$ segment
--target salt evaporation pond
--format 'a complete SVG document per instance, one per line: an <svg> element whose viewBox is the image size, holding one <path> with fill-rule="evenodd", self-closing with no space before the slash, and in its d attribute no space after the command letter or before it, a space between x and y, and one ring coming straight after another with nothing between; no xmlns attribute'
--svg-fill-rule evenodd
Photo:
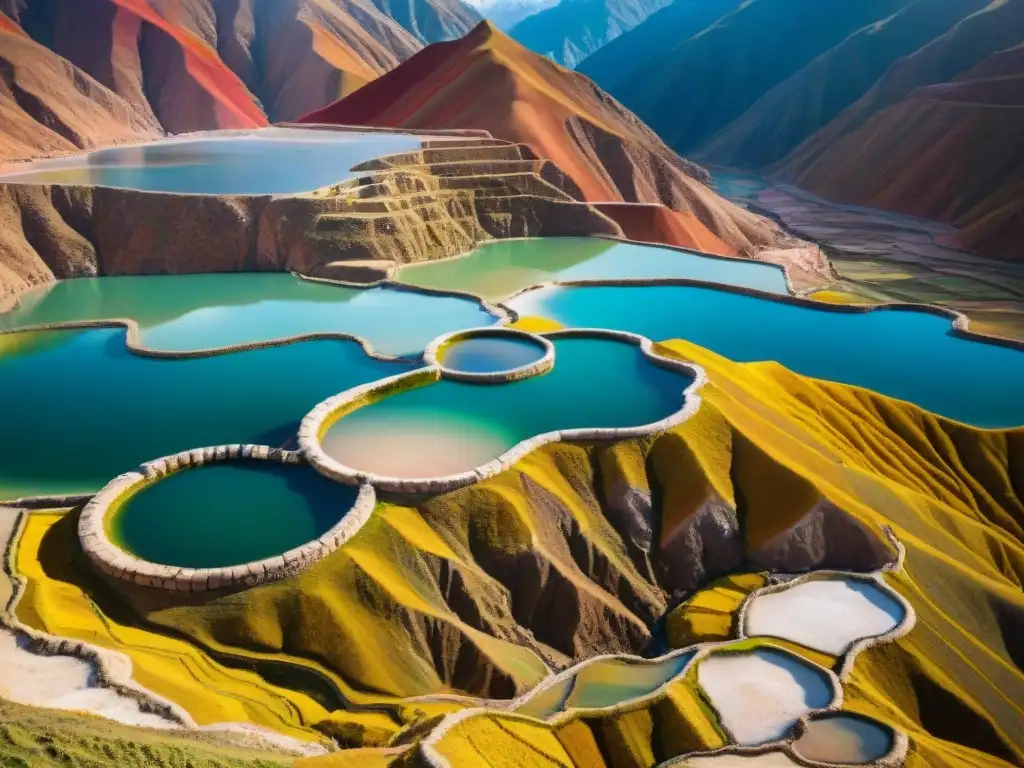
<svg viewBox="0 0 1024 768"><path fill-rule="evenodd" d="M0 402L22 406L0 408L0 500L33 495L94 492L117 475L150 460L197 447L234 443L285 445L294 439L301 419L318 402L344 389L408 370L410 366L375 360L365 355L358 343L342 340L317 340L205 357L171 360L134 355L125 348L125 331L117 328L19 333L0 336Z"/></svg>
<svg viewBox="0 0 1024 768"><path fill-rule="evenodd" d="M323 448L332 458L353 469L396 478L426 478L468 471L487 463L523 440L558 429L638 426L655 422L679 410L683 404L683 391L693 379L681 372L660 368L649 361L638 347L623 341L593 338L554 339L555 365L549 373L502 384L481 384L442 380L391 395L344 415L323 435Z"/></svg>
<svg viewBox="0 0 1024 768"><path fill-rule="evenodd" d="M466 256L440 261L409 265L400 269L395 278L401 282L428 288L465 291L494 300L500 300L526 288L553 281L681 278L729 284L783 294L788 293L783 270L771 265L739 259L727 259L655 246L611 241L598 238L550 237L491 242L479 246Z"/></svg>
<svg viewBox="0 0 1024 768"><path fill-rule="evenodd" d="M447 332L496 323L497 319L472 299L424 294L390 287L356 288L312 282L284 273L240 273L82 278L61 281L24 293L12 311L0 315L0 329L85 320L131 319L139 324L141 346L162 351L190 351L269 341L313 333L343 333L364 338L380 353L390 355L418 355L431 340Z"/></svg>
<svg viewBox="0 0 1024 768"><path fill-rule="evenodd" d="M416 150L430 137L398 133L359 132L269 127L250 131L209 132L186 138L173 138L150 143L112 147L64 158L42 160L1 169L0 183L53 184L98 186L156 192L220 195L257 195L302 193L350 179L353 166L384 155Z"/></svg>
<svg viewBox="0 0 1024 768"><path fill-rule="evenodd" d="M899 626L907 616L905 606L876 582L837 576L804 581L777 591L757 595L749 602L745 615L744 631L749 636L769 636L781 638L836 656L846 653L859 641L884 635Z"/></svg>
<svg viewBox="0 0 1024 768"><path fill-rule="evenodd" d="M1024 350L953 336L949 319L916 311L882 309L864 313L832 311L697 286L579 286L546 288L526 293L509 303L519 314L545 317L571 327L595 327L633 332L655 340L686 339L738 362L776 361L803 375L864 387L891 397L907 400L938 414L981 427L1002 427L1024 425Z"/></svg>
<svg viewBox="0 0 1024 768"><path fill-rule="evenodd" d="M797 656L769 647L761 647L745 652L717 652L698 663L697 674L698 682L718 714L721 723L739 745L754 746L781 739L800 718L815 710L829 706L834 696L832 683L825 673Z"/></svg>
<svg viewBox="0 0 1024 768"><path fill-rule="evenodd" d="M168 475L132 496L113 513L108 524L113 542L137 557L158 564L191 568L227 567L275 556L318 538L337 523L354 503L359 489L333 482L305 465L283 465L272 462L238 460L191 467Z"/></svg>

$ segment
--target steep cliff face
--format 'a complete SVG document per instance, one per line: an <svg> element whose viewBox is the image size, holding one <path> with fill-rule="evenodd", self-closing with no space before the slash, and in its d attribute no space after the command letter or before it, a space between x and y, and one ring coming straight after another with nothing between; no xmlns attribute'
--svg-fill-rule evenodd
<svg viewBox="0 0 1024 768"><path fill-rule="evenodd" d="M527 50L485 22L462 40L432 45L400 67L339 102L302 118L302 122L431 129L448 128L476 128L488 130L494 137L528 145L539 157L550 159L572 179L582 199L598 202L638 202L663 204L677 211L691 213L714 235L739 252L777 245L783 238L775 225L723 200L704 185L706 172L676 155L635 116L585 78Z"/></svg>
<svg viewBox="0 0 1024 768"><path fill-rule="evenodd" d="M433 259L468 252L479 242L502 237L622 235L622 229L607 215L573 198L564 188L574 189L570 180L549 162L540 160L525 146L462 137L452 141L428 142L428 148L361 164L360 178L302 196L226 196L162 194L99 187L0 184L0 308L33 285L76 276L257 271L294 271L351 280L379 279L390 264Z"/></svg>
<svg viewBox="0 0 1024 768"><path fill-rule="evenodd" d="M32 40L10 18L0 15L0 160L87 148L120 141L162 135L161 127L154 117L137 111L130 103L108 89L75 66Z"/></svg>
<svg viewBox="0 0 1024 768"><path fill-rule="evenodd" d="M569 68L574 68L589 55L625 32L637 26L653 13L668 5L669 0L564 0L559 3L519 22L509 32L510 36L529 48Z"/></svg>

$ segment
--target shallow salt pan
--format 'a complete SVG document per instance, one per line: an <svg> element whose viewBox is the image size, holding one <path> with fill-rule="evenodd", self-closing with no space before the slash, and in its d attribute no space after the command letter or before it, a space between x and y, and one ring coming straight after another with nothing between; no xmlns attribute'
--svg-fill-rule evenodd
<svg viewBox="0 0 1024 768"><path fill-rule="evenodd" d="M883 725L864 718L839 713L816 718L808 722L806 730L792 745L793 751L802 758L826 763L844 765L856 765L870 763L886 755L892 747L893 740L891 731Z"/></svg>
<svg viewBox="0 0 1024 768"><path fill-rule="evenodd" d="M750 652L716 653L700 662L697 671L698 683L708 696L722 724L740 745L754 746L781 739L800 718L815 710L830 706L834 693L831 681L824 672L792 655L776 649L760 648Z"/></svg>
<svg viewBox="0 0 1024 768"><path fill-rule="evenodd" d="M844 654L858 641L886 634L897 627L905 617L905 607L876 582L839 577L805 581L780 591L754 596L747 609L744 630L748 636L766 636L777 637L837 656Z"/></svg>
<svg viewBox="0 0 1024 768"><path fill-rule="evenodd" d="M33 654L24 647L24 642L8 631L0 629L0 669L4 670L0 678L0 697L23 704L56 709L86 711L127 724L158 728L172 728L174 724L157 715L141 711L137 702L114 691L97 686L91 665L80 659L65 655L45 656Z"/></svg>

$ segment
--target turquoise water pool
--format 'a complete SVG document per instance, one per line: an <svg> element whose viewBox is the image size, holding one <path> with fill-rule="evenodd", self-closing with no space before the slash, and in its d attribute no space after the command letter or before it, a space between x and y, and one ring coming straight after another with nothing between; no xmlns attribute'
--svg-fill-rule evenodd
<svg viewBox="0 0 1024 768"><path fill-rule="evenodd" d="M780 268L758 262L720 258L655 246L618 242L596 238L579 238L565 237L499 241L480 245L468 255L448 260L410 265L399 269L396 280L423 287L471 292L493 300L503 299L520 290L546 282L609 279L683 278L730 284L783 294L787 293L785 278Z"/></svg>
<svg viewBox="0 0 1024 768"><path fill-rule="evenodd" d="M169 360L132 355L125 347L125 332L119 328L82 331L56 331L0 336L0 402L7 404L0 413L0 500L33 495L94 492L116 476L152 459L193 448L230 443L249 443L282 446L294 439L300 420L316 403L341 390L410 369L405 365L378 361L366 356L354 341L318 340L193 359Z"/></svg>
<svg viewBox="0 0 1024 768"><path fill-rule="evenodd" d="M388 287L356 288L312 282L282 272L83 278L61 281L25 293L12 311L0 315L0 330L67 321L131 318L139 324L142 346L163 351L188 351L267 341L312 333L344 333L367 339L379 353L390 355L417 355L435 337L456 330L492 324L498 320L472 299L433 295Z"/></svg>
<svg viewBox="0 0 1024 768"><path fill-rule="evenodd" d="M273 462L240 460L192 467L167 476L133 496L113 514L108 524L112 540L131 554L157 564L193 568L227 567L275 556L313 540L334 526L354 503L359 489L330 481L307 466L281 465Z"/></svg>
<svg viewBox="0 0 1024 768"><path fill-rule="evenodd" d="M174 138L151 143L107 148L71 157L38 161L10 168L0 175L0 182L102 186L156 192L220 195L261 195L302 193L349 179L354 166L380 156L419 149L425 136L368 132L364 133L271 127L247 132L210 132L195 138Z"/></svg>
<svg viewBox="0 0 1024 768"><path fill-rule="evenodd" d="M985 428L1024 425L1024 350L954 337L949 319L924 313L890 310L857 313L837 312L799 306L709 288L685 286L624 287L584 286L544 289L519 296L510 306L525 315L539 315L572 327L596 327L634 332L654 340L685 339L739 362L774 360L800 374L859 386L914 403L935 413Z"/></svg>
<svg viewBox="0 0 1024 768"><path fill-rule="evenodd" d="M323 435L323 450L336 460L356 470L400 478L425 478L464 472L485 464L523 440L551 431L564 429L639 426L657 421L678 411L683 405L683 391L693 380L688 375L656 366L637 347L625 342L592 338L555 339L555 366L550 372L523 380L499 384L480 384L443 380L391 395L343 416Z"/></svg>

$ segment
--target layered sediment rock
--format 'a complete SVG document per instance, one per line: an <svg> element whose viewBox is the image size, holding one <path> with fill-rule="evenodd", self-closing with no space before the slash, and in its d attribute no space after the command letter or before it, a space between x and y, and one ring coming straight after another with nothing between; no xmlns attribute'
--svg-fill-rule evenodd
<svg viewBox="0 0 1024 768"><path fill-rule="evenodd" d="M33 285L74 276L289 270L314 275L330 263L336 271L346 261L410 262L454 255L469 250L478 242L501 237L561 235L623 235L617 224L591 206L576 201L558 183L573 188L558 169L521 147L481 139L456 141L365 164L361 178L308 195L294 197L177 195L104 188L0 184L0 303Z"/></svg>

